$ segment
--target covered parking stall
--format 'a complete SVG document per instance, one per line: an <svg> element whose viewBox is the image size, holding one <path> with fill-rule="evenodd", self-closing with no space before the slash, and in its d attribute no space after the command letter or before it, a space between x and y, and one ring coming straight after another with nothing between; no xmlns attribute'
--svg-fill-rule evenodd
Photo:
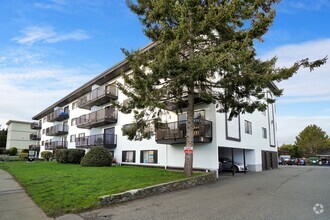
<svg viewBox="0 0 330 220"><path fill-rule="evenodd" d="M246 173L247 169L243 169L247 166L248 166L248 170L250 170L249 164L250 165L254 164L255 158L255 151L251 149L236 148L226 147L218 147L218 159L219 163L221 161L219 160L226 161L221 163L223 163L224 171L225 171L227 167L227 171L229 165L229 171L231 171L232 175L236 175L235 174L236 171L240 171ZM235 162L242 164L242 168L237 170L236 168L235 170ZM225 163L227 162L228 164ZM253 167L252 170L253 172Z"/></svg>

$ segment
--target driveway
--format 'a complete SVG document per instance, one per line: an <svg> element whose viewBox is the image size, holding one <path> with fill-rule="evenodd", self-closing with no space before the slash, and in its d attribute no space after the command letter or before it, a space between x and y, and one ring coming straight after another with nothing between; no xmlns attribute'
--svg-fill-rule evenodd
<svg viewBox="0 0 330 220"><path fill-rule="evenodd" d="M122 204L107 207L89 212L82 213L75 217L86 219L158 219L228 219L232 220L237 219L288 219L292 220L297 219L330 219L330 167L291 167L281 166L278 169L256 173L240 174L232 176L228 173L221 176L219 180L215 183L201 186L190 189L155 196ZM71 219L73 215L59 217L59 219Z"/></svg>

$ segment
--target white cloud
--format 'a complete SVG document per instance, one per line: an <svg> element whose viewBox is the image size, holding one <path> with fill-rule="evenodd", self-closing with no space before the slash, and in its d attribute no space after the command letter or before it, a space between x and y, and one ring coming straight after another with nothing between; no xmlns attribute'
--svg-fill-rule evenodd
<svg viewBox="0 0 330 220"><path fill-rule="evenodd" d="M283 6L279 7L281 12L292 13L296 10L312 11L316 11L328 9L330 8L330 4L329 0L312 0L314 1L306 0L285 0L280 3Z"/></svg>
<svg viewBox="0 0 330 220"><path fill-rule="evenodd" d="M16 37L15 36L12 40L20 44L28 45L32 45L40 42L41 43L56 43L61 41L74 40L84 40L89 38L89 35L83 30L78 29L71 32L65 33L57 33L52 27L48 26L30 26L32 27L28 27L22 31L21 30L22 36Z"/></svg>
<svg viewBox="0 0 330 220"><path fill-rule="evenodd" d="M280 147L283 143L288 144L293 144L295 140L295 138L303 129L309 125L314 124L318 126L329 135L330 135L330 116L278 116L277 119L277 123L278 143Z"/></svg>
<svg viewBox="0 0 330 220"><path fill-rule="evenodd" d="M82 67L70 68L47 66L41 67L30 67L4 68L0 69L0 97L1 103L0 124L4 125L9 119L18 120L24 120L31 121L32 117L50 105L62 98L81 85L91 79L91 74L92 70Z"/></svg>
<svg viewBox="0 0 330 220"><path fill-rule="evenodd" d="M329 85L330 79L330 60L326 64L318 68L311 72L307 69L302 69L298 71L298 73L288 80L278 83L279 87L284 89L284 95L279 100L279 102L290 102L323 101L330 101L330 89ZM270 57L277 56L278 58L277 66L280 67L286 66L287 68L297 61L306 58L310 58L310 60L314 60L322 58L330 54L330 39L323 39L319 40L284 46L275 49L262 55L260 59L269 59Z"/></svg>

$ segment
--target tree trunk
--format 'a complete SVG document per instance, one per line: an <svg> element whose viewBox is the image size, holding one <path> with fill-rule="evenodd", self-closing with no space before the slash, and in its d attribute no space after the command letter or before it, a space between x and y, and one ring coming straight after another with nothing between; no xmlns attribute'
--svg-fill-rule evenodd
<svg viewBox="0 0 330 220"><path fill-rule="evenodd" d="M188 106L187 111L186 130L186 147L190 147L193 148L194 144L194 133L193 135L194 129L194 90L193 88L189 90L188 97ZM184 172L186 176L190 176L192 175L193 161L193 154L192 152L190 153L185 153L185 159L184 168Z"/></svg>

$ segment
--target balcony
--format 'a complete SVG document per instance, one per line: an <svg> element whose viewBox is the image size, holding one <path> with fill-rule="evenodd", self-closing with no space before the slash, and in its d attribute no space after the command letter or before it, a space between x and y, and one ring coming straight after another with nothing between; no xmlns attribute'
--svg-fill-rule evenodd
<svg viewBox="0 0 330 220"><path fill-rule="evenodd" d="M35 133L30 134L30 140L41 140L40 132L33 132Z"/></svg>
<svg viewBox="0 0 330 220"><path fill-rule="evenodd" d="M93 112L89 114L83 115L78 118L77 119L77 127L79 128L90 129L94 127L99 127L105 125L112 124L117 122L117 111L114 109L101 109L101 110Z"/></svg>
<svg viewBox="0 0 330 220"><path fill-rule="evenodd" d="M65 120L69 118L69 110L62 108L60 108L56 110L48 115L47 116L47 121L50 122L61 121Z"/></svg>
<svg viewBox="0 0 330 220"><path fill-rule="evenodd" d="M100 106L104 104L109 103L112 98L114 100L118 98L118 89L116 86L112 85L107 85L109 86L103 86L95 89L89 93L88 93L79 99L78 100L78 107L81 108L90 110L92 106Z"/></svg>
<svg viewBox="0 0 330 220"><path fill-rule="evenodd" d="M30 124L30 128L34 130L40 130L42 127L41 123L37 122L34 122Z"/></svg>
<svg viewBox="0 0 330 220"><path fill-rule="evenodd" d="M68 126L66 125L57 125L50 127L46 129L46 135L49 136L56 136L67 135L68 133Z"/></svg>
<svg viewBox="0 0 330 220"><path fill-rule="evenodd" d="M96 135L93 135L84 137L80 137L76 139L76 148L91 148L97 146L102 146L106 148L115 148L117 144L117 135L113 134L100 134Z"/></svg>
<svg viewBox="0 0 330 220"><path fill-rule="evenodd" d="M66 149L67 147L67 141L53 141L51 142L46 142L45 145L45 150L49 150L62 149Z"/></svg>
<svg viewBox="0 0 330 220"><path fill-rule="evenodd" d="M29 145L29 150L31 150L40 151L40 145Z"/></svg>
<svg viewBox="0 0 330 220"><path fill-rule="evenodd" d="M185 144L186 142L186 120L182 120L184 121L181 121L169 123L164 124L160 127L156 129L156 136L155 138L157 143L162 144ZM211 143L212 141L212 123L213 122L202 119L194 119L194 143Z"/></svg>

